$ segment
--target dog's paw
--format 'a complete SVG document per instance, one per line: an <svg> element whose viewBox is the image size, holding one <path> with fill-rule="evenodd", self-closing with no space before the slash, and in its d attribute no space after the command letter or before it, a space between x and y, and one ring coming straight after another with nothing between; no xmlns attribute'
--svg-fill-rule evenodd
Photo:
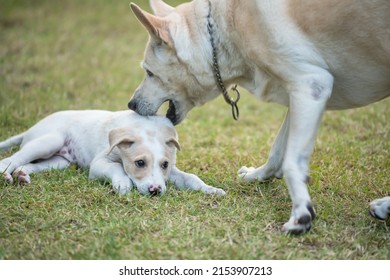
<svg viewBox="0 0 390 280"><path fill-rule="evenodd" d="M207 186L203 188L202 187L202 192L209 194L214 194L218 196L225 196L226 194L227 193L223 190L219 188L216 188L211 186Z"/></svg>
<svg viewBox="0 0 390 280"><path fill-rule="evenodd" d="M3 162L0 162L0 179L2 176L6 182L7 183L11 184L13 183L13 179L9 171L9 165L5 165Z"/></svg>
<svg viewBox="0 0 390 280"><path fill-rule="evenodd" d="M383 197L385 198L377 199L375 200L370 203L370 214L374 217L381 220L386 220L389 218L390 214L390 197Z"/></svg>
<svg viewBox="0 0 390 280"><path fill-rule="evenodd" d="M13 180L12 175L6 172L4 172L0 174L4 179L6 182L6 183L11 184L13 183Z"/></svg>
<svg viewBox="0 0 390 280"><path fill-rule="evenodd" d="M22 168L19 168L15 170L12 175L13 175L14 179L15 177L19 183L20 184L29 184L31 183L31 179L28 173L24 172Z"/></svg>
<svg viewBox="0 0 390 280"><path fill-rule="evenodd" d="M258 168L244 166L240 168L238 172L238 176L248 182L259 181L261 182L266 181L272 178L273 177L275 177L277 172L273 172L267 171L267 166L265 165ZM279 173L278 174L281 178L282 176L282 172Z"/></svg>
<svg viewBox="0 0 390 280"><path fill-rule="evenodd" d="M296 235L307 232L311 229L311 224L314 219L315 219L316 215L314 209L311 204L311 203L306 204L308 205L304 205L301 207L297 207L293 211L293 213L288 222L283 225L282 230L284 232L287 234L291 234Z"/></svg>
<svg viewBox="0 0 390 280"><path fill-rule="evenodd" d="M112 182L113 190L121 195L125 195L126 194L132 189L132 184L131 180L127 177L123 176L125 177L118 178L113 180Z"/></svg>

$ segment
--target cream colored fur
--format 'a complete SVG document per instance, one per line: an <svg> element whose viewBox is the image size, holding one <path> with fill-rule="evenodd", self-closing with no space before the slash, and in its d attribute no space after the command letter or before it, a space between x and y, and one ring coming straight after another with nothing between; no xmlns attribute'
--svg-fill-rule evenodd
<svg viewBox="0 0 390 280"><path fill-rule="evenodd" d="M130 4L134 13L150 34L142 66L148 74L137 90L129 103L129 108L143 115L153 115L163 103L169 100L170 106L167 116L176 124L180 123L191 109L215 98L220 95L214 76L211 44L207 26L209 13L214 36L222 78L226 86L237 83L262 100L282 104L289 108L287 115L273 146L266 164L258 168L243 166L238 175L247 181L262 181L275 177L285 177L293 203L290 219L283 227L283 232L300 233L309 230L315 215L306 183L309 172L309 162L323 111L329 109L346 109L367 105L390 96L390 0L347 0L343 1L333 0L196 0L172 8L160 0L149 0L155 15L145 12L136 5Z"/></svg>

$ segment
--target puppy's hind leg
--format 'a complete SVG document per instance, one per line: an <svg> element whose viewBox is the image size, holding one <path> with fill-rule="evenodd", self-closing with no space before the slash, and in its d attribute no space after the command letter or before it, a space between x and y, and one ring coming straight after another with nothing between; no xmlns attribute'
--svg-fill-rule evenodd
<svg viewBox="0 0 390 280"><path fill-rule="evenodd" d="M45 160L41 160L35 163L29 163L23 166L17 167L13 173L13 177L18 179L18 182L22 184L28 184L31 182L30 177L29 175L32 173L36 173L48 170L56 169L59 170L65 169L67 167L71 164L70 161L60 156L53 156L53 157Z"/></svg>
<svg viewBox="0 0 390 280"><path fill-rule="evenodd" d="M53 134L48 134L34 139L28 142L22 146L20 150L11 156L0 161L0 174L2 174L8 182L12 182L12 178L11 175L14 171L17 168L24 165L39 159L46 159L52 156L61 149L64 144L65 140L62 136Z"/></svg>
<svg viewBox="0 0 390 280"><path fill-rule="evenodd" d="M278 134L274 143L271 149L267 162L262 166L258 168L244 166L238 171L238 175L245 180L249 182L257 180L262 182L274 177L281 178L283 175L281 170L283 162L284 155L286 147L289 128L289 114L288 112Z"/></svg>

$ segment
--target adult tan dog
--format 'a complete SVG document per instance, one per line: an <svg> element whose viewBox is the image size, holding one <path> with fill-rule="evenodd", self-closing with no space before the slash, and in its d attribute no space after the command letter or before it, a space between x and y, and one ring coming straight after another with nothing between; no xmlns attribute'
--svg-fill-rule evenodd
<svg viewBox="0 0 390 280"><path fill-rule="evenodd" d="M196 0L173 8L159 0L150 0L155 15L148 14L133 3L131 9L150 34L150 38L142 65L147 75L129 103L129 108L143 115L154 115L163 102L169 101L170 105L167 115L175 125L180 123L191 109L217 97L226 85L239 84L262 100L283 104L289 108L287 115L269 155L267 163L259 168L243 167L239 170L239 176L248 181L258 180L262 181L274 177L285 177L293 204L291 217L282 230L291 233L300 233L309 230L315 214L306 185L309 172L309 161L322 115L325 109L347 109L366 105L380 100L390 95L390 0L250 0L246 1L232 0ZM371 214L385 219L389 213L390 198L372 204ZM233 110L237 104L232 100Z"/></svg>

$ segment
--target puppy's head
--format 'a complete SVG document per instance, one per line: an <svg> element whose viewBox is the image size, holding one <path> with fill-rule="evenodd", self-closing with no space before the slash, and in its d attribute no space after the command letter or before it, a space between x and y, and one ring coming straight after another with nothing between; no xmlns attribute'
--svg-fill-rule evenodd
<svg viewBox="0 0 390 280"><path fill-rule="evenodd" d="M177 132L171 127L160 127L159 130L153 129L142 129L141 127L121 128L112 129L109 134L110 153L116 147L120 157L125 171L136 187L141 194L161 195L165 193L166 187L165 183L168 178L171 168L175 165L176 159L176 150L180 150L180 146L177 139Z"/></svg>

